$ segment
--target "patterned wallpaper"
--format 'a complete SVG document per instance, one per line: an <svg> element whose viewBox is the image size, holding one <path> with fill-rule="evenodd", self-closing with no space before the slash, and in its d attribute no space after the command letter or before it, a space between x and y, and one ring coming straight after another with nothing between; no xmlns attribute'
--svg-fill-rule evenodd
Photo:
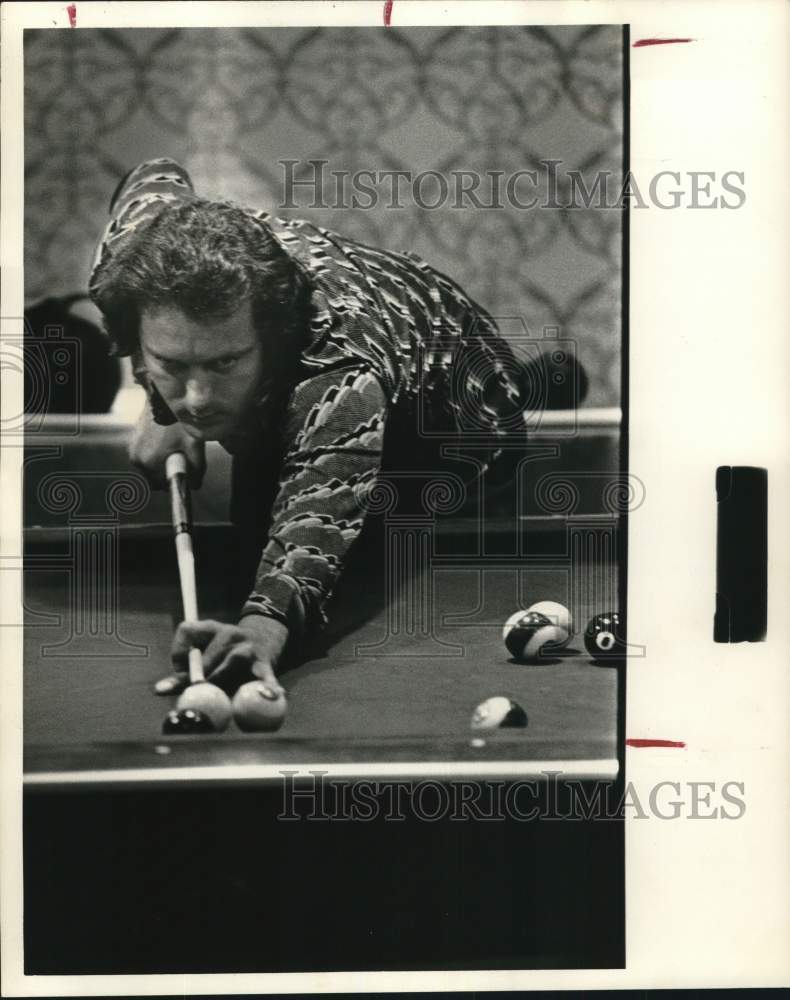
<svg viewBox="0 0 790 1000"><path fill-rule="evenodd" d="M433 211L419 205L406 184L399 209L389 206L392 181L377 188L379 202L372 208L338 209L333 171L396 170L481 173L480 203L495 202L493 172L502 172L502 184L518 170L537 169L542 194L547 194L545 160L558 160L558 202L567 191L567 169L622 175L622 52L618 26L560 28L40 30L25 32L26 298L85 290L93 247L105 222L109 198L122 174L142 159L168 154L187 165L199 192L265 208L284 216L302 216L377 246L413 250L456 280L497 318L513 339L551 337L571 338L591 377L587 406L619 403L620 355L621 215L615 208L517 208L501 193L500 208L477 207L468 196L455 208L455 186L444 197L438 179L427 177L420 189L423 203L443 202ZM295 188L296 209L283 210L285 160L297 160L296 179L313 176L312 159L324 159L324 207L311 208L312 189ZM529 186L516 189L521 200L535 193Z"/></svg>

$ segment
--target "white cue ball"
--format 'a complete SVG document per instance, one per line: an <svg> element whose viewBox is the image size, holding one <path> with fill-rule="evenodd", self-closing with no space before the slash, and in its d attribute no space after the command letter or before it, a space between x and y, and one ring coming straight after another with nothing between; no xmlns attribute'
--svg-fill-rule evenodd
<svg viewBox="0 0 790 1000"><path fill-rule="evenodd" d="M246 732L270 732L279 729L283 724L287 711L287 702L284 694L280 694L263 680L255 680L242 685L235 693L232 704L234 718L238 728Z"/></svg>
<svg viewBox="0 0 790 1000"><path fill-rule="evenodd" d="M527 726L527 715L524 709L510 698L503 696L494 696L487 699L477 706L471 720L471 728L476 731L490 731L502 727L514 727L523 728Z"/></svg>
<svg viewBox="0 0 790 1000"><path fill-rule="evenodd" d="M570 640L573 629L572 617L569 611L565 606L558 602L543 600L532 605L526 610L537 612L546 616L555 625L561 629L566 633L566 638L560 643L558 648L562 648L566 646Z"/></svg>
<svg viewBox="0 0 790 1000"><path fill-rule="evenodd" d="M191 685L185 689L178 699L176 706L177 711L189 709L199 711L206 715L211 721L216 731L220 732L226 730L232 715L231 701L227 694L217 686L207 681L203 681Z"/></svg>

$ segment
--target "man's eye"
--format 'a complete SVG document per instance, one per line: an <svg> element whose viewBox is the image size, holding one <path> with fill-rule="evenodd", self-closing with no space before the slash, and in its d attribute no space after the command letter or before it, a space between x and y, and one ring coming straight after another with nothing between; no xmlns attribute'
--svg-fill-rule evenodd
<svg viewBox="0 0 790 1000"><path fill-rule="evenodd" d="M183 366L177 362L169 361L161 359L158 362L159 367L165 372L169 374L176 375L178 374L183 370Z"/></svg>
<svg viewBox="0 0 790 1000"><path fill-rule="evenodd" d="M211 367L218 372L229 372L236 364L238 359L234 357L235 358L227 358L219 359L213 363Z"/></svg>

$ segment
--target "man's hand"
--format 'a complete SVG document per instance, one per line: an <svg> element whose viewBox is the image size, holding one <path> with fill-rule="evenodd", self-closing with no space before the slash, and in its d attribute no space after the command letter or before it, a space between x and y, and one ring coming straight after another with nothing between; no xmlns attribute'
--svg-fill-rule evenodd
<svg viewBox="0 0 790 1000"><path fill-rule="evenodd" d="M263 680L278 693L284 693L275 675L275 669L284 649L288 635L287 628L273 619L253 614L242 619L238 625L226 624L211 620L181 623L175 632L171 652L175 672L155 684L155 693L167 695L179 692L189 684L188 656L191 647L202 650L204 670L207 679L231 693L242 684L254 679Z"/></svg>
<svg viewBox="0 0 790 1000"><path fill-rule="evenodd" d="M185 454L189 467L189 483L194 488L200 488L206 469L205 444L191 437L179 423L166 426L155 423L150 406L147 402L135 428L129 448L129 460L143 472L153 488L166 488L165 465L167 457L174 452L180 451Z"/></svg>

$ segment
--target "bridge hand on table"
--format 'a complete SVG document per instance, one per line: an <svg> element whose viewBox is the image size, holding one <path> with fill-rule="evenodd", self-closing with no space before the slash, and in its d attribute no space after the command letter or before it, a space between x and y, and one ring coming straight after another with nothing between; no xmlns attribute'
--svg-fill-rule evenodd
<svg viewBox="0 0 790 1000"><path fill-rule="evenodd" d="M245 682L256 679L262 680L277 694L283 694L284 690L276 678L272 661L272 642L261 641L260 630L246 624L249 619L245 619L244 624L234 625L211 620L181 623L175 631L171 652L174 668L173 673L159 680L154 687L157 694L168 695L180 692L189 684L188 659L190 648L199 648L202 652L206 679L230 692ZM261 619L267 623L267 632L287 631L279 623Z"/></svg>

